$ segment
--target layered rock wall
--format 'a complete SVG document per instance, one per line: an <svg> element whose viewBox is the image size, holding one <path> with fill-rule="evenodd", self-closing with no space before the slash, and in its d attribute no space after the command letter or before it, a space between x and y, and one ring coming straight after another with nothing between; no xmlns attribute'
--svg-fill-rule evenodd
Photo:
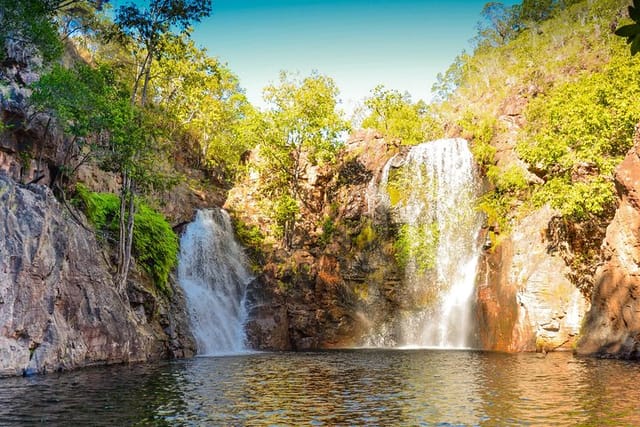
<svg viewBox="0 0 640 427"><path fill-rule="evenodd" d="M570 269L560 255L552 250L546 231L551 221L558 213L547 206L528 215L516 224L511 235L493 252L486 253L478 279L478 327L481 346L487 349L512 352L531 351L571 350L575 344L584 314L589 306L587 301L570 279Z"/></svg>
<svg viewBox="0 0 640 427"><path fill-rule="evenodd" d="M620 202L614 218L607 230L603 247L604 263L597 271L591 309L586 318L577 350L580 354L630 358L640 358L640 145L636 144L628 153L616 171L615 180Z"/></svg>
<svg viewBox="0 0 640 427"><path fill-rule="evenodd" d="M193 343L188 332L185 318L173 315L168 307L153 299L144 289L131 284L128 295L118 294L105 259L93 233L79 224L57 200L46 186L37 185L21 186L0 172L0 376L49 372L96 364L140 361L169 356L187 356L193 354Z"/></svg>

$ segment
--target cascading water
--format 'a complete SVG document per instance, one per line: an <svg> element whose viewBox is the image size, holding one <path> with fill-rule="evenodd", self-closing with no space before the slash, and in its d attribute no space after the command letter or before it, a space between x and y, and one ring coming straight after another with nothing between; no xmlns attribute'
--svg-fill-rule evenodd
<svg viewBox="0 0 640 427"><path fill-rule="evenodd" d="M381 327L369 344L375 346L389 346L460 348L469 347L472 320L470 315L473 303L476 271L480 251L478 236L482 223L482 216L475 208L475 200L479 190L474 160L464 139L444 139L415 146L411 149L401 167L388 171L393 158L387 165L381 181L378 199L389 211L399 230L396 245L396 253L400 263L404 266L403 299L395 319Z"/></svg>
<svg viewBox="0 0 640 427"><path fill-rule="evenodd" d="M242 352L245 348L244 324L246 317L244 302L246 286L252 279L243 250L235 238L229 216L224 210L198 210L195 220L187 226L180 243L180 255L178 269L178 280L185 293L192 329L198 348L198 354L203 355L233 353Z"/></svg>

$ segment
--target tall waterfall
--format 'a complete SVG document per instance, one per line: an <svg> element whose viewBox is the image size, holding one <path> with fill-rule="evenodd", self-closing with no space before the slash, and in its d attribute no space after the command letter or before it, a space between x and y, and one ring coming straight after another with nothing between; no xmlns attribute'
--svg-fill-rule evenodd
<svg viewBox="0 0 640 427"><path fill-rule="evenodd" d="M380 194L399 229L396 250L400 262L404 267L403 289L404 301L391 325L383 325L381 333L370 344L376 345L389 343L388 333L394 332L393 346L459 348L469 347L472 321L471 314L474 297L476 270L480 251L478 236L482 223L482 217L475 208L475 199L479 191L474 160L464 139L444 139L419 145L412 148L401 166L389 171L391 160L385 169L380 186Z"/></svg>
<svg viewBox="0 0 640 427"><path fill-rule="evenodd" d="M235 238L229 216L224 210L198 210L195 220L187 226L180 243L180 253L178 269L178 280L185 293L193 333L197 341L198 353L202 355L236 353L245 350L245 335L243 327L246 319L246 313L244 305L245 289L252 277L247 267L246 256Z"/></svg>

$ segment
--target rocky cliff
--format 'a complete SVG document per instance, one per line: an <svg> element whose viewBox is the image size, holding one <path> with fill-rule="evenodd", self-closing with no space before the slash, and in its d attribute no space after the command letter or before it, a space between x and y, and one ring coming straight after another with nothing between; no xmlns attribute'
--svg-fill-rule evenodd
<svg viewBox="0 0 640 427"><path fill-rule="evenodd" d="M0 172L0 318L0 376L49 372L96 364L141 361L163 357L193 355L194 345L187 326L183 308L170 307L171 303L154 295L141 286L130 282L127 295L117 294L106 258L99 246L93 233L80 224L82 216L77 213L73 214L57 201L48 187L40 185L19 185ZM174 300L179 306L179 294Z"/></svg>
<svg viewBox="0 0 640 427"><path fill-rule="evenodd" d="M249 287L250 317L248 332L250 344L260 349L300 349L360 345L375 342L376 328L386 323L399 310L411 310L412 298L403 290L402 273L394 258L395 226L388 212L376 209L376 191L384 165L396 153L401 160L403 149L387 144L378 134L362 131L351 138L335 167L307 173L305 184L309 193L314 193L318 212L304 212L304 225L299 229L298 246L292 251L267 249L267 260L262 275ZM546 206L517 221L506 239L498 247L485 249L477 281L476 327L477 345L481 348L506 352L568 350L573 349L588 302L571 280L572 272L549 233L559 213ZM260 227L265 234L269 234L268 217L260 218L256 187L259 176L255 175L231 191L227 207L244 221ZM322 223L331 219L331 235L323 238Z"/></svg>
<svg viewBox="0 0 640 427"><path fill-rule="evenodd" d="M488 251L484 254L478 278L478 330L482 348L507 352L571 350L577 338L582 320L588 307L587 300L570 280L571 270L558 252L554 250L546 232L558 214L547 206L530 214L518 222L507 239L493 251Z"/></svg>
<svg viewBox="0 0 640 427"><path fill-rule="evenodd" d="M615 181L620 203L613 220L607 229L605 241L603 245L604 262L597 271L591 309L587 315L582 331L582 336L577 349L580 354L630 358L640 358L640 169L640 144L636 143L616 170Z"/></svg>
<svg viewBox="0 0 640 427"><path fill-rule="evenodd" d="M346 145L336 165L321 167L308 164L301 184L310 208L303 211L298 225L293 248L287 250L269 236L271 228L269 217L260 211L259 174L251 172L246 180L231 190L226 206L239 221L259 228L269 239L262 249L264 259L262 273L249 289L249 319L247 330L250 344L257 349L303 349L360 346L370 328L391 312L399 302L393 286L399 282L397 267L389 251L389 242L392 236L385 216L376 218L370 195L379 179L384 163L399 150L384 141L380 135L369 130L354 135Z"/></svg>

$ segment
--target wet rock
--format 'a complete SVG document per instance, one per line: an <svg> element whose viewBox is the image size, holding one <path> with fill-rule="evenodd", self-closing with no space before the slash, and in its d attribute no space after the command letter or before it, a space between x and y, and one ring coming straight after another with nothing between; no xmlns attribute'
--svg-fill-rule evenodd
<svg viewBox="0 0 640 427"><path fill-rule="evenodd" d="M267 286L259 279L255 279L248 285L246 295L246 303L248 319L245 325L245 332L251 347L257 350L291 350L291 343L289 332L289 321L287 309L283 295L277 288Z"/></svg>

